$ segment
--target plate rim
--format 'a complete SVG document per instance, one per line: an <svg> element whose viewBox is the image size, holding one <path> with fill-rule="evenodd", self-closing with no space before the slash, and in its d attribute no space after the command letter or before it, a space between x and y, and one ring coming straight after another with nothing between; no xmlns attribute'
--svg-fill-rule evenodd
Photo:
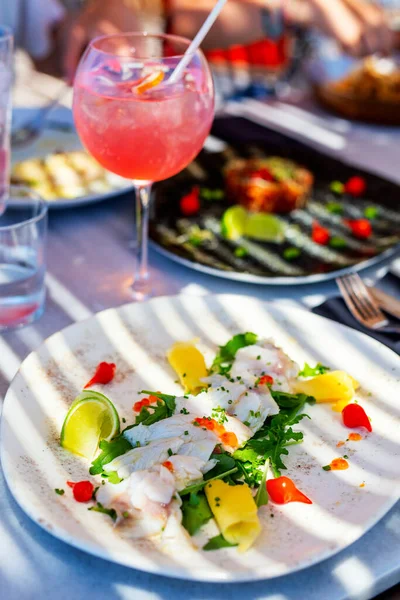
<svg viewBox="0 0 400 600"><path fill-rule="evenodd" d="M153 249L161 255L189 269L201 272L218 278L260 285L269 285L273 286L286 285L303 285L321 283L335 279L344 275L353 273L376 266L400 254L400 242L371 258L365 260L353 265L325 273L321 274L313 274L296 277L292 276L274 277L264 277L247 273L232 271L223 271L180 256L163 247L160 243L152 238L150 233L149 243Z"/></svg>
<svg viewBox="0 0 400 600"><path fill-rule="evenodd" d="M14 501L18 506L31 520L34 524L55 538L77 549L95 557L139 571L169 578L206 583L227 583L225 584L265 581L287 576L324 562L350 547L371 530L393 507L400 500L400 484L395 484L394 493L374 515L361 535L339 547L334 549L328 549L324 552L319 554L308 562L297 565L288 572L267 577L258 573L252 576L235 577L234 573L230 576L224 577L213 574L212 576L202 577L179 567L175 569L170 567L168 572L160 572L154 564L137 566L124 559L124 555L113 556L102 550L99 546L81 542L69 534L67 530L51 524L51 528L47 527L45 521L40 522L34 515L30 505L19 492L15 493L11 468L9 473L4 445L5 415L11 402L10 398L13 385L19 375L24 364L36 353L46 346L52 339L68 330L81 328L91 320L97 320L99 316L109 312L122 312L129 307L137 306L136 302L129 302L117 307L111 307L97 313L81 321L73 323L49 336L34 350L26 356L10 383L4 398L0 424L0 463L8 489ZM278 310L282 313L293 312L326 321L333 327L346 331L350 330L355 336L369 339L370 343L399 358L394 351L377 340L362 332L322 316L317 315L302 307L292 306L283 306ZM200 298L229 298L234 302L239 298L255 301L273 309L278 309L273 302L259 299L247 294L206 294ZM161 302L175 299L186 294L176 294L155 297L142 304Z"/></svg>

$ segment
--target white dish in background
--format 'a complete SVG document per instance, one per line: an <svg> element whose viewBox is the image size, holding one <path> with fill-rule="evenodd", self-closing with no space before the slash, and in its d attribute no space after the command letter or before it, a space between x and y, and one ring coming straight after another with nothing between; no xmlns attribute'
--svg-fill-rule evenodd
<svg viewBox="0 0 400 600"><path fill-rule="evenodd" d="M26 160L36 158L43 158L47 155L59 152L69 152L84 149L74 128L72 112L64 107L52 110L47 119L49 126L45 127L41 135L31 144L18 148L11 149L11 165ZM106 175L114 187L110 191L99 193L93 193L74 198L61 198L48 201L49 209L61 209L81 206L102 201L116 196L122 193L133 189L131 182L110 173ZM13 130L22 125L30 121L37 113L36 109L15 108L13 114ZM29 199L10 199L12 206L23 208L29 205ZM56 128L59 123L60 129Z"/></svg>
<svg viewBox="0 0 400 600"><path fill-rule="evenodd" d="M277 307L250 297L224 295L200 297L186 296L168 297L105 311L86 321L75 324L51 337L25 360L6 395L2 418L1 457L6 480L15 499L26 513L46 531L72 545L100 557L141 570L178 578L207 581L240 581L264 579L287 574L326 559L355 541L376 523L396 503L400 481L399 409L398 396L400 373L399 357L371 338L305 311ZM87 510L87 506L75 502L68 490L64 496L55 495L54 488L68 488L65 481L88 478L88 463L59 447L59 434L67 408L102 359L117 363L117 374L113 382L102 389L114 401L121 416L132 422L132 406L140 389L155 389L174 394L181 391L165 357L165 352L174 341L200 338L208 360L214 353L217 345L225 343L232 333L254 331L264 337L272 337L298 363L319 361L332 367L345 369L362 383L361 401L371 419L374 431L366 439L337 448L337 442L346 439L349 430L344 427L339 414L332 411L329 405L308 406L307 411L312 418L295 427L305 432L304 443L292 448L287 460L288 474L313 501L314 505L292 504L281 506L270 504L260 510L264 530L254 547L243 555L232 548L211 552L182 553L178 546L172 555L162 555L150 541L131 543L121 537L106 516ZM342 454L349 454L350 469L340 472L325 472L321 467Z"/></svg>

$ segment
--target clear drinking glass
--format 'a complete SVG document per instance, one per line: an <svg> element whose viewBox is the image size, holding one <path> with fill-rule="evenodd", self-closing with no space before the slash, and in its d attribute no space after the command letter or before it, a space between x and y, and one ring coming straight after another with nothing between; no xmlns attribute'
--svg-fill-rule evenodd
<svg viewBox="0 0 400 600"><path fill-rule="evenodd" d="M10 146L11 108L12 61L13 51L13 37L9 28L0 25L0 214L4 211L9 190L9 168Z"/></svg>
<svg viewBox="0 0 400 600"><path fill-rule="evenodd" d="M44 282L46 261L47 203L30 190L21 186L10 186L10 200L5 211L0 217L0 331L2 331L32 323L43 314L45 299L45 287ZM14 202L21 202L21 206L17 209L13 207Z"/></svg>
<svg viewBox="0 0 400 600"><path fill-rule="evenodd" d="M134 297L140 301L151 294L147 261L149 204L152 183L175 175L189 164L201 149L211 127L214 113L214 92L212 78L206 61L201 51L194 52L181 78L176 82L168 81L191 41L176 36L133 33L100 37L92 41L81 60L74 84L74 102L73 109L76 126L82 142L95 159L108 170L133 181L136 192L136 214L137 242L133 289Z"/></svg>

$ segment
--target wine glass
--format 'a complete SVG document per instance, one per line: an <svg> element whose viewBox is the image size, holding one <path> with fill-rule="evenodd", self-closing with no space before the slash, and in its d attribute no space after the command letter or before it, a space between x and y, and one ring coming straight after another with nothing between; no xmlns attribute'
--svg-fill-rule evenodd
<svg viewBox="0 0 400 600"><path fill-rule="evenodd" d="M181 77L176 81L170 77L191 42L187 39L170 35L156 35L144 33L129 33L99 37L93 40L82 57L75 79L73 109L76 126L82 142L86 148L101 165L110 171L133 181L136 195L136 243L133 294L135 299L142 300L152 294L148 271L148 225L150 196L152 183L175 175L189 164L201 149L211 127L214 114L214 91L211 73L202 52L198 50L192 54Z"/></svg>

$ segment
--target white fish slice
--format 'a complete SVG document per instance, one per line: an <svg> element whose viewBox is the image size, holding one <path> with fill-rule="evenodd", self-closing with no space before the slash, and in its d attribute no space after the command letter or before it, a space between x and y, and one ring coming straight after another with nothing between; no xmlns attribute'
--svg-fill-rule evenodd
<svg viewBox="0 0 400 600"><path fill-rule="evenodd" d="M156 441L146 446L134 448L123 455L116 458L103 467L106 472L117 471L119 477L125 478L135 471L144 470L168 460L169 456L168 450L175 454L183 444L183 440L177 437L173 437Z"/></svg>

